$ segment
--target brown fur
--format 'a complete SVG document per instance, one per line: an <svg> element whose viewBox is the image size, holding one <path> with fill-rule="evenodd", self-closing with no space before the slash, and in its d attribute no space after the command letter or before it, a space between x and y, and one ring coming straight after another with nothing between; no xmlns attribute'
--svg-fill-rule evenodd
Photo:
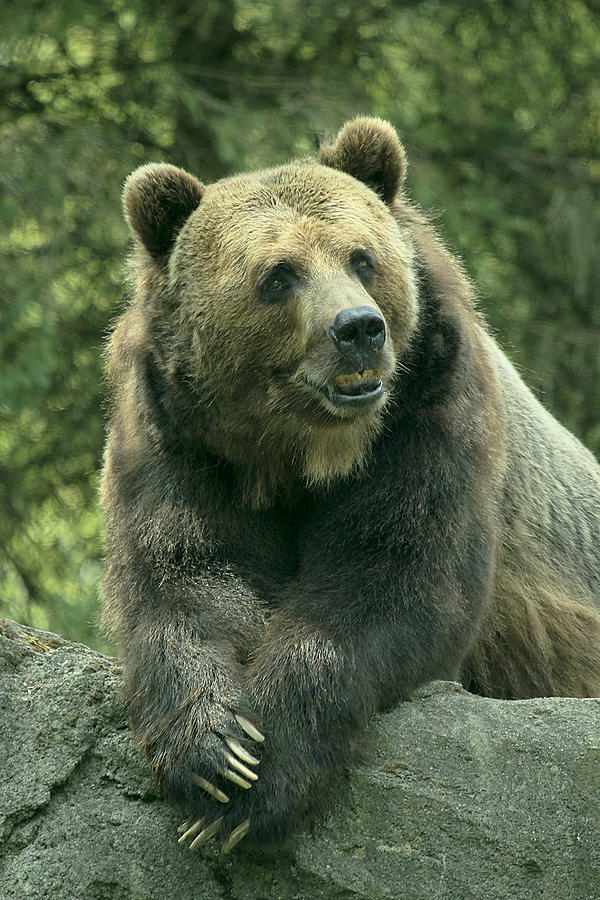
<svg viewBox="0 0 600 900"><path fill-rule="evenodd" d="M516 488L512 472L518 466L523 483L519 486L522 521L512 520L500 528L495 590L490 609L461 671L461 679L475 691L495 697L522 698L542 695L571 696L600 696L600 602L597 594L581 581L581 567L597 572L598 517L591 519L584 561L567 547L567 559L560 562L552 558L552 546L546 546L546 557L539 533L533 536L527 522L529 515L545 515L554 501L553 482L536 472L539 456L556 430L565 446L564 459L560 461L560 473L567 483L572 480L584 491L589 488L592 507L600 486L598 466L589 453L536 402L504 358L503 367L526 400L526 414L539 422L539 430L531 429L526 441L509 426L511 417L506 404L516 399L511 392L512 384L503 383L506 398L502 396L502 374L490 353L490 339L480 337L485 324L473 304L473 289L460 264L449 254L420 212L402 199L396 199L394 213L402 227L409 227L437 290L447 298L455 314L470 322L479 344L479 363L484 367L483 380L495 386L487 430L492 477L499 477L508 498ZM563 509L564 519L574 521L585 516L576 507ZM573 452L582 469L572 470Z"/></svg>
<svg viewBox="0 0 600 900"><path fill-rule="evenodd" d="M194 814L222 817L225 834L247 817L257 840L282 838L334 781L365 720L431 678L462 678L471 689L501 697L600 694L600 472L591 455L538 404L487 332L468 279L418 209L402 194L406 156L389 124L361 118L349 124L319 157L205 186L173 166L145 166L128 179L123 204L137 243L131 266L134 300L113 331L108 364L115 397L102 486L107 528L106 623L123 642L128 700L133 727L165 791ZM199 790L194 774L220 785L227 759L223 736L244 739L234 713L248 716L266 732L258 781L223 810ZM381 387L363 402L341 402L336 384L354 372L381 371ZM338 324L365 308L375 341Z"/></svg>

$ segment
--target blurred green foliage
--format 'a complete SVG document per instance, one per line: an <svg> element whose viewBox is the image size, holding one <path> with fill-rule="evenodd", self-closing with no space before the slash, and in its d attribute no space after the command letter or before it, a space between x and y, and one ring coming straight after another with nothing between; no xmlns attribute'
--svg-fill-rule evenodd
<svg viewBox="0 0 600 900"><path fill-rule="evenodd" d="M168 0L160 5L143 0L30 0L27 5L5 0L0 15L0 610L4 614L103 647L96 628L102 547L97 488L103 438L102 348L106 330L123 301L123 259L128 239L119 208L123 178L140 162L163 159L185 167L208 181L235 170L272 164L313 150L318 135L335 133L346 118L364 111L390 118L404 138L410 158L409 191L437 217L448 244L458 250L478 284L490 322L545 403L596 452L600 449L600 157L600 20L597 3L580 0L480 0L473 2L350 0L327 5L315 0Z"/></svg>

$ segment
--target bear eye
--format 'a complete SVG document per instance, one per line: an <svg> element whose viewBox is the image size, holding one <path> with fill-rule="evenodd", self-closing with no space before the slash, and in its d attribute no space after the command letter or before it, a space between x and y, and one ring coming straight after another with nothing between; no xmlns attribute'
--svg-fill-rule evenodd
<svg viewBox="0 0 600 900"><path fill-rule="evenodd" d="M353 270L362 281L369 281L375 271L375 263L373 255L369 250L363 248L354 251L351 256L351 266Z"/></svg>
<svg viewBox="0 0 600 900"><path fill-rule="evenodd" d="M285 262L281 262L274 266L262 276L259 282L259 293L262 300L269 302L276 302L286 300L299 280L297 275L289 263Z"/></svg>

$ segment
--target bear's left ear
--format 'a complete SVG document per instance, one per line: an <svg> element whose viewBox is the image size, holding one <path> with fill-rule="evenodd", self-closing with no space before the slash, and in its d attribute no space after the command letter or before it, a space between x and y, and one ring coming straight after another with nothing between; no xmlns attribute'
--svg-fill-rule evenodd
<svg viewBox="0 0 600 900"><path fill-rule="evenodd" d="M123 205L125 216L136 238L155 260L164 259L170 252L177 236L184 223L200 203L204 190L202 183L182 169L166 164L148 164L137 169L126 180L123 192Z"/></svg>
<svg viewBox="0 0 600 900"><path fill-rule="evenodd" d="M393 127L382 119L361 117L351 121L342 128L333 144L321 146L319 154L321 163L347 173L366 184L379 195L384 202L391 203L402 185L405 177L407 163L404 149Z"/></svg>

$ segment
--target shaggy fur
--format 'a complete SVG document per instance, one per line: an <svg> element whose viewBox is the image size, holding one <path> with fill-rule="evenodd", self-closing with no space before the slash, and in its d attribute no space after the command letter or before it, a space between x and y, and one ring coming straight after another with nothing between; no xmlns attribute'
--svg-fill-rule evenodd
<svg viewBox="0 0 600 900"><path fill-rule="evenodd" d="M402 194L405 154L389 124L361 118L347 125L318 161L305 160L206 186L171 166L145 166L128 179L123 202L137 245L131 267L134 299L116 326L109 348L114 398L102 485L107 529L106 623L122 642L132 727L167 795L227 834L246 819L255 840L279 840L328 794L368 718L431 678L460 678L472 689L496 697L600 694L600 470L591 455L538 404L485 329L467 278L420 213ZM340 313L365 308L387 328L384 345L331 333ZM221 777L228 764L228 736L261 758L258 780L244 790ZM382 385L364 402L341 403L336 385L366 369L378 372ZM243 715L264 732L265 744L251 742L234 715ZM231 797L221 804L196 783L197 774Z"/></svg>

